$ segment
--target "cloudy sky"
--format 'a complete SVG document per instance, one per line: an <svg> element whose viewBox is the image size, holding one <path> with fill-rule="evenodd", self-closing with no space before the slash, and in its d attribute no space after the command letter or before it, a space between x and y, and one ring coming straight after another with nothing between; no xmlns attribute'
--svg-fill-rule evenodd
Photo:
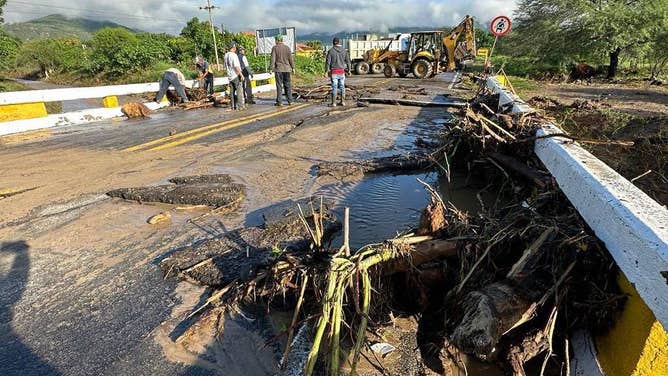
<svg viewBox="0 0 668 376"><path fill-rule="evenodd" d="M511 15L515 7L516 0L461 0L439 1L413 0L335 0L316 1L294 0L212 0L213 4L221 8L214 10L214 23L235 31L284 26L295 26L298 33L352 31L372 29L383 31L396 26L424 26L439 27L456 24L467 14L473 15L482 23L487 23L497 14ZM7 23L24 21L46 15L57 13L69 16L111 21L141 30L177 34L191 17L209 18L207 13L198 7L206 5L206 0L39 0L8 0L5 9L5 19Z"/></svg>

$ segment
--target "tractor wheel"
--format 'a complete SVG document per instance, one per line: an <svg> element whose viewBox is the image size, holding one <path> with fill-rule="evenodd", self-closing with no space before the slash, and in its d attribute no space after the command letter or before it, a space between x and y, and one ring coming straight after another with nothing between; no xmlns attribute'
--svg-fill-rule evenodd
<svg viewBox="0 0 668 376"><path fill-rule="evenodd" d="M396 70L394 66L389 64L386 64L383 71L385 77L388 78L394 77L395 73L396 75Z"/></svg>
<svg viewBox="0 0 668 376"><path fill-rule="evenodd" d="M355 68L355 73L359 75L368 74L370 69L369 64L365 62L362 61L357 64Z"/></svg>
<svg viewBox="0 0 668 376"><path fill-rule="evenodd" d="M371 72L374 74L380 74L384 72L384 64L380 63L375 63L371 65Z"/></svg>
<svg viewBox="0 0 668 376"><path fill-rule="evenodd" d="M415 77L419 79L423 79L431 77L433 72L433 67L431 63L427 60L423 59L419 59L414 62L411 68L412 73Z"/></svg>

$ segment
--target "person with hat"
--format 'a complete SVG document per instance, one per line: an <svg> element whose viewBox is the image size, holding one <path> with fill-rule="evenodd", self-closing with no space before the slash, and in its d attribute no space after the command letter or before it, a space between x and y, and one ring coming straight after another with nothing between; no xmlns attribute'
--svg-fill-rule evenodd
<svg viewBox="0 0 668 376"><path fill-rule="evenodd" d="M285 93L288 105L292 105L291 73L295 73L295 67L292 54L290 49L287 45L283 44L283 36L279 33L275 38L276 44L272 47L271 56L270 70L274 72L276 83L276 106L282 106L282 94Z"/></svg>
<svg viewBox="0 0 668 376"><path fill-rule="evenodd" d="M228 77L231 90L230 94L231 100L231 106L233 110L245 110L243 90L242 88L244 77L241 69L241 65L237 53L237 46L235 42L230 42L228 45L228 51L224 57L224 62Z"/></svg>
<svg viewBox="0 0 668 376"><path fill-rule="evenodd" d="M341 47L340 38L336 37L333 40L333 47L327 52L326 61L326 74L329 74L331 80L332 90L332 96L330 106L336 106L337 88L340 88L341 96L340 106L345 106L345 81L346 73L350 72L351 66L351 61L348 53L345 48Z"/></svg>
<svg viewBox="0 0 668 376"><path fill-rule="evenodd" d="M246 104L255 104L253 97L251 82L253 77L253 73L246 56L246 52L244 46L238 46L238 57L240 62L242 73L245 79L243 83L244 95Z"/></svg>
<svg viewBox="0 0 668 376"><path fill-rule="evenodd" d="M213 89L214 77L213 73L209 69L209 63L200 56L197 56L195 60L195 64L199 75L203 78L204 82L204 86L205 92L209 95L213 95Z"/></svg>

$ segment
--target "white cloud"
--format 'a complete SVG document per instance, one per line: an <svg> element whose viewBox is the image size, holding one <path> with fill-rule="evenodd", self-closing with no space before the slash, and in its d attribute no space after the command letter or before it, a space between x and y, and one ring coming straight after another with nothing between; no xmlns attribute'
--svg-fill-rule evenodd
<svg viewBox="0 0 668 376"><path fill-rule="evenodd" d="M214 11L214 23L236 31L283 26L295 26L299 33L353 31L370 29L384 31L392 27L405 26L441 27L457 24L467 13L474 16L483 24L488 23L497 14L511 15L516 6L516 0L486 0L470 1L462 0L440 1L414 0L333 0L317 1L295 0L217 0L213 3L222 7ZM111 1L93 0L85 1L57 0L9 0L5 8L6 22L18 22L50 14L58 13L74 17L83 17L98 20L110 20L130 27L148 31L177 34L189 19L195 16L207 20L209 15L198 7L205 5L206 0L117 0Z"/></svg>

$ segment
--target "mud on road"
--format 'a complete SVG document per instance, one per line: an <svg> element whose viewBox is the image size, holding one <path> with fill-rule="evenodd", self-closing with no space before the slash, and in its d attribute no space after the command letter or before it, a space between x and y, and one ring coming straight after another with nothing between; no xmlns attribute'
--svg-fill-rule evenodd
<svg viewBox="0 0 668 376"><path fill-rule="evenodd" d="M288 200L304 197L342 182L331 176L318 177L312 166L325 162L353 161L416 152L415 139L431 140L434 127L451 116L443 109L376 105L330 109L317 102L300 110L233 129L225 129L190 142L156 151L124 152L125 147L150 140L227 119L232 114L221 114L220 109L206 109L188 112L168 111L145 121L106 122L88 126L61 128L42 138L4 145L0 152L0 188L17 189L22 193L0 198L0 367L8 374L36 375L123 374L270 374L275 372L277 353L267 350L267 334L284 324L236 315L225 320L226 336L210 349L205 345L214 338L199 339L200 351L187 350L182 343L177 343L184 316L209 296L204 289L164 279L158 264L175 250L203 240L219 237L233 229L256 224L264 208ZM172 177L205 174L229 174L236 184L245 185L246 197L236 212L223 216L199 207L134 202L105 197L104 193L118 188L166 185ZM448 82L405 80L406 85L423 85L422 100L447 92ZM381 78L367 77L350 80L359 85L374 85L389 97L402 93L388 90L389 83ZM163 211L172 214L169 222L153 226L146 223L148 218ZM254 111L273 111L269 101L261 101Z"/></svg>

